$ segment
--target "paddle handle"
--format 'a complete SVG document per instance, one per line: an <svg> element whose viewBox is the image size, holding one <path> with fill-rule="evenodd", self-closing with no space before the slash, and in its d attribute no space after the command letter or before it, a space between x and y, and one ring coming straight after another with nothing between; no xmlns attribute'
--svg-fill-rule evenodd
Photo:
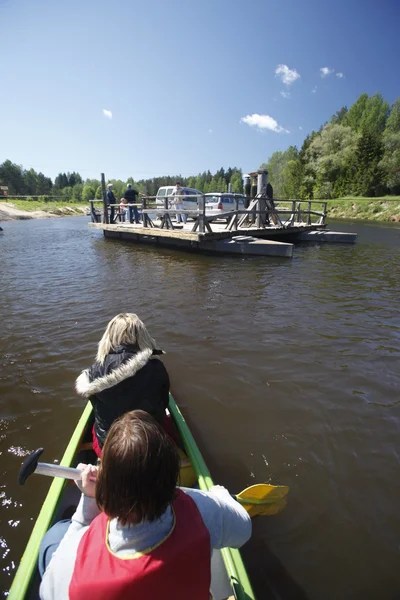
<svg viewBox="0 0 400 600"><path fill-rule="evenodd" d="M65 466L47 463L38 463L36 468L34 472L36 474L44 475L52 477L59 477L76 481L82 479L82 471L76 468L67 467Z"/></svg>
<svg viewBox="0 0 400 600"><path fill-rule="evenodd" d="M25 460L19 471L18 480L19 485L24 485L28 477L33 474L38 474L53 477L60 477L77 481L81 479L82 473L79 469L64 466L55 464L45 463L38 462L40 457L43 452L43 448L39 448L28 456Z"/></svg>

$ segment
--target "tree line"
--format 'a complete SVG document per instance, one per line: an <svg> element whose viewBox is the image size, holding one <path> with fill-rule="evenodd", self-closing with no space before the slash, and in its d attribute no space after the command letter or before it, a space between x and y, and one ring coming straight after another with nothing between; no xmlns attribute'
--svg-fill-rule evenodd
<svg viewBox="0 0 400 600"><path fill-rule="evenodd" d="M369 96L363 93L349 109L345 105L325 124L318 131L314 131L306 137L299 151L296 146L291 146L285 151L274 152L266 163L260 166L269 170L269 180L273 187L275 198L327 199L348 196L362 196L371 197L396 194L400 194L400 98L390 107L380 94Z"/></svg>
<svg viewBox="0 0 400 600"><path fill-rule="evenodd" d="M0 184L9 186L8 195L34 196L56 197L65 202L86 202L92 199L102 199L101 183L99 179L83 179L79 173L59 173L53 183L52 179L32 169L26 170L20 165L15 164L6 159L0 166ZM166 185L174 185L178 180L183 186L195 188L202 192L223 192L228 190L228 184L232 184L232 191L238 193L243 192L242 171L236 167L226 169L222 168L212 175L210 171L206 171L196 176L184 177L180 175L159 177L136 181L131 177L126 181L111 178L107 183L113 183L113 191L117 198L122 198L128 183L139 192L147 196L155 196L159 187Z"/></svg>

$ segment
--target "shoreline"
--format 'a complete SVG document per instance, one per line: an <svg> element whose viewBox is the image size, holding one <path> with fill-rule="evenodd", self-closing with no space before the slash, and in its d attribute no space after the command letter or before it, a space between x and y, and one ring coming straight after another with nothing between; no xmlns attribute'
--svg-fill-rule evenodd
<svg viewBox="0 0 400 600"><path fill-rule="evenodd" d="M350 197L341 199L327 201L327 219L344 220L348 219L362 221L384 222L393 223L400 222L400 197L372 198ZM75 203L39 202L13 201L0 201L0 221L22 220L44 218L54 218L66 216L89 216L89 208L87 204Z"/></svg>
<svg viewBox="0 0 400 600"><path fill-rule="evenodd" d="M45 218L55 218L67 216L88 216L88 207L84 205L71 205L55 206L48 210L39 209L35 210L26 210L17 207L16 203L10 202L2 202L0 204L0 221L6 221L25 220ZM43 203L36 203L41 207Z"/></svg>

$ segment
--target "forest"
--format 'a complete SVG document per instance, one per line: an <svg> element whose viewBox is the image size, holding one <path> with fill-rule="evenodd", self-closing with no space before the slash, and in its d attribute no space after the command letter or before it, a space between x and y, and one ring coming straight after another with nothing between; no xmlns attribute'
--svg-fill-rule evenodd
<svg viewBox="0 0 400 600"><path fill-rule="evenodd" d="M8 197L19 196L29 197L39 196L43 199L58 199L65 202L86 202L91 199L101 199L101 183L99 179L83 179L79 173L59 173L54 181L33 169L27 170L20 165L15 164L6 159L0 166L0 184L9 186ZM212 175L210 171L206 171L196 176L184 177L180 175L155 177L150 179L144 179L136 181L131 177L126 181L115 179L109 179L106 183L113 183L113 190L117 198L122 197L128 182L140 192L148 196L155 196L159 187L165 185L174 185L178 180L183 186L195 188L203 192L216 191L225 192L230 182L232 186L232 191L239 193L243 191L242 171L236 167L226 169L222 168Z"/></svg>
<svg viewBox="0 0 400 600"><path fill-rule="evenodd" d="M295 146L291 146L285 151L275 151L267 161L259 166L268 169L270 182L274 189L274 197L284 199L331 199L349 196L375 197L385 195L395 195L400 193L400 98L390 107L380 94L369 96L363 93L350 108L343 107L317 131L312 131L305 139L300 150ZM58 199L65 202L86 202L92 198L101 199L100 179L83 179L79 173L59 173L54 181L32 168L28 170L6 159L0 166L0 184L9 186L9 196L39 196L43 199ZM125 181L111 179L116 197L121 198L128 183L145 195L154 196L161 185L172 185L179 180L183 186L195 188L204 192L225 192L230 182L233 192L239 193L243 191L242 172L240 168L219 169L214 175L208 170L195 176L185 177L178 175L157 177L135 181L132 177Z"/></svg>
<svg viewBox="0 0 400 600"><path fill-rule="evenodd" d="M260 166L268 169L270 182L274 189L274 197L296 199L331 199L349 196L378 197L385 195L395 195L400 193L400 98L390 107L380 94L369 96L363 93L349 109L345 105L326 123L317 131L311 132L305 139L300 150L295 146L291 146L285 151L274 152L269 159Z"/></svg>

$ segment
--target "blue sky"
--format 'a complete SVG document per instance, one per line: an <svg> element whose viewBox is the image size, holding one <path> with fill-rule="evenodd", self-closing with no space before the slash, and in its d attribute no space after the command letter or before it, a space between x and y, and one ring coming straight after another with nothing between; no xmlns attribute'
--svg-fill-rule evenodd
<svg viewBox="0 0 400 600"><path fill-rule="evenodd" d="M222 166L237 166L246 171L257 169L274 151L285 149L291 144L300 146L306 134L319 126L343 105L351 105L361 93L381 92L391 104L400 93L399 37L400 4L399 0L246 0L161 1L103 0L0 0L0 60L1 68L0 123L0 163L6 158L54 177L60 171L79 171L84 178L97 177L103 170L108 178L143 178L168 174L192 175L207 169L213 172Z"/></svg>

